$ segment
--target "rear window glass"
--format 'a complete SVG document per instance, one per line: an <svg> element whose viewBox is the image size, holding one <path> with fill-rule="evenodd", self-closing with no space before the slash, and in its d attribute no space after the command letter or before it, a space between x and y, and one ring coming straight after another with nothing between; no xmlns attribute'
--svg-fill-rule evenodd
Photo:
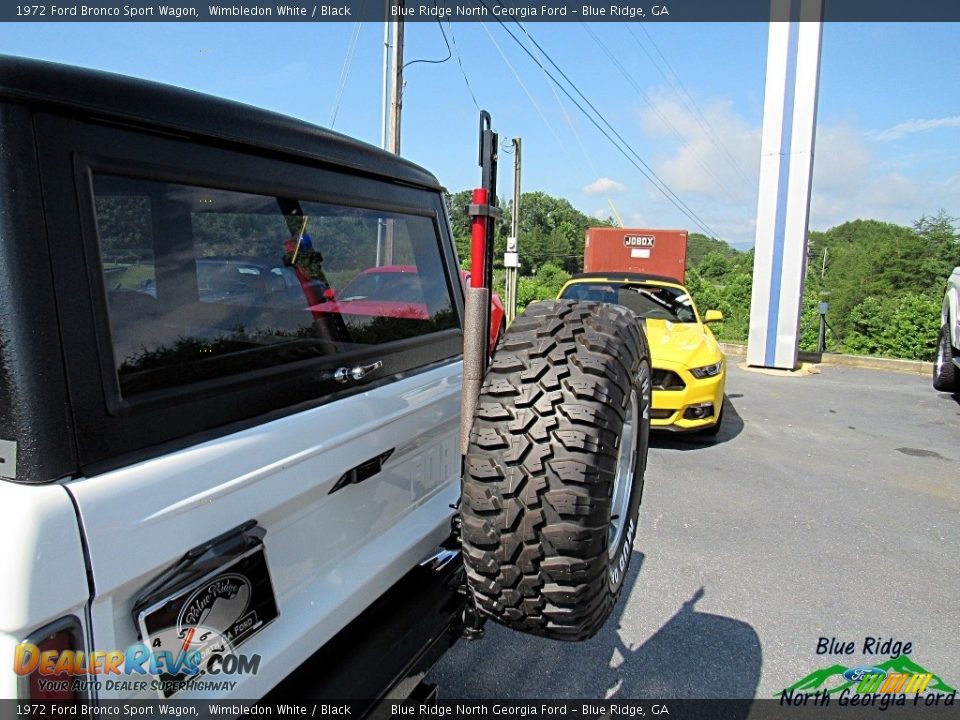
<svg viewBox="0 0 960 720"><path fill-rule="evenodd" d="M680 289L667 286L649 285L642 285L634 283L572 283L562 292L562 298L583 301L602 302L622 305L630 309L639 317L651 319L663 319L680 323L693 323L697 321L692 300L688 294Z"/></svg>
<svg viewBox="0 0 960 720"><path fill-rule="evenodd" d="M458 327L434 222L430 217L324 204L299 199L103 175L94 176L95 207L116 372L123 395L164 389L317 357L329 356Z"/></svg>

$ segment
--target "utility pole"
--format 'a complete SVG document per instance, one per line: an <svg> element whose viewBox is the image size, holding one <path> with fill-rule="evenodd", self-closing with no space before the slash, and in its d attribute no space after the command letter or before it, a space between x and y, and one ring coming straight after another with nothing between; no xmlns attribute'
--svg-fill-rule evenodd
<svg viewBox="0 0 960 720"><path fill-rule="evenodd" d="M508 239L504 262L506 273L505 283L506 287L506 319L508 326L516 316L516 302L517 276L519 267L518 246L521 188L521 138L514 138L512 142L514 155L514 178L511 235Z"/></svg>
<svg viewBox="0 0 960 720"><path fill-rule="evenodd" d="M389 147L387 143L388 121L387 119L388 113L390 78L389 68L391 43L390 39L391 23L389 19L384 21L383 48L383 61L381 91L381 126L380 147L385 150ZM385 9L388 17L393 0L384 0L385 4Z"/></svg>
<svg viewBox="0 0 960 720"><path fill-rule="evenodd" d="M392 0L393 16L392 24L393 28L393 43L391 56L392 72L392 81L390 97L389 144L389 151L399 156L401 145L401 120L403 80L404 21L402 12L404 8L405 0Z"/></svg>
<svg viewBox="0 0 960 720"><path fill-rule="evenodd" d="M405 0L385 0L388 19L385 21L382 90L381 144L384 149L396 155L400 154L403 77L404 25L403 14ZM380 221L378 232L376 266L393 265L393 255L395 231L393 220Z"/></svg>

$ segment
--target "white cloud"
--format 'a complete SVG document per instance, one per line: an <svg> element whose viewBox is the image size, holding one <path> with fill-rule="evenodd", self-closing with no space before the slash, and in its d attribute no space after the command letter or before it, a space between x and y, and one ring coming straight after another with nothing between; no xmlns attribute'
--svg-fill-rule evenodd
<svg viewBox="0 0 960 720"><path fill-rule="evenodd" d="M756 223L755 212L751 212L749 216L744 217L740 216L730 219L725 220L721 219L711 224L713 228L720 234L720 237L725 239L729 242L737 244L750 243L754 242L756 231Z"/></svg>
<svg viewBox="0 0 960 720"><path fill-rule="evenodd" d="M898 172L878 173L873 169L860 186L850 185L845 191L825 188L814 182L810 215L810 228L817 230L825 230L848 221L858 219L875 219L909 226L922 214L934 214L940 207L951 207L950 180L914 180Z"/></svg>
<svg viewBox="0 0 960 720"><path fill-rule="evenodd" d="M945 127L960 127L960 115L940 118L924 119L912 119L882 130L873 130L868 132L866 137L879 142L887 142L897 140L912 134Z"/></svg>
<svg viewBox="0 0 960 720"><path fill-rule="evenodd" d="M855 218L875 219L909 225L922 214L930 214L950 202L950 177L940 180L928 177L917 179L907 176L910 163L889 163L876 158L867 141L872 133L863 133L846 124L819 128L816 142L810 218L811 229L824 230Z"/></svg>
<svg viewBox="0 0 960 720"><path fill-rule="evenodd" d="M823 230L861 217L908 225L924 214L935 214L941 207L957 215L960 192L960 157L938 150L939 163L931 163L929 153L904 142L902 153L883 148L879 143L938 127L960 126L960 117L910 121L884 130L864 131L847 122L817 125L810 218L810 229ZM737 112L730 102L695 98L704 116L699 120L666 88L647 91L654 104L641 112L642 129L657 150L642 153L661 178L702 221L726 241L742 246L754 242L762 119L749 120ZM629 225L657 227L685 227L693 232L702 230L646 182L639 193L632 194L619 209ZM630 218L641 211L646 219L641 223Z"/></svg>
<svg viewBox="0 0 960 720"><path fill-rule="evenodd" d="M948 192L948 196L956 198L956 197L960 196L960 172L946 179L944 183L944 189Z"/></svg>
<svg viewBox="0 0 960 720"><path fill-rule="evenodd" d="M583 188L583 192L589 195L596 195L618 193L628 190L625 185L608 177L601 177Z"/></svg>
<svg viewBox="0 0 960 720"><path fill-rule="evenodd" d="M819 126L815 142L810 224L814 229L825 229L846 221L869 216L862 214L865 190L871 183L874 161L873 153L865 141L863 134L850 125L844 123L834 126Z"/></svg>
<svg viewBox="0 0 960 720"><path fill-rule="evenodd" d="M641 119L645 130L674 144L677 150L654 163L657 173L670 188L683 198L685 193L694 193L728 202L750 202L755 198L759 165L760 127L751 125L741 116L736 113L729 101L716 101L700 105L702 116L693 113L672 94L661 88L649 94L653 105L641 113Z"/></svg>

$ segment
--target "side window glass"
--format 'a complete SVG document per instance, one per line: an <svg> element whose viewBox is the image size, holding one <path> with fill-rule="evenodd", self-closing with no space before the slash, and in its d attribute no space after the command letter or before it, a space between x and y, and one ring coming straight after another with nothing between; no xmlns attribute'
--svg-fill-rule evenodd
<svg viewBox="0 0 960 720"><path fill-rule="evenodd" d="M435 225L432 218L303 201L298 199L102 175L94 176L97 223L116 369L122 395L160 390L426 335L457 326Z"/></svg>
<svg viewBox="0 0 960 720"><path fill-rule="evenodd" d="M152 230L150 223L149 199L143 196L115 194L96 198L96 210L101 239L101 250L105 283L107 288L113 291L127 290L155 294L155 283ZM124 293L114 292L114 297L121 297Z"/></svg>

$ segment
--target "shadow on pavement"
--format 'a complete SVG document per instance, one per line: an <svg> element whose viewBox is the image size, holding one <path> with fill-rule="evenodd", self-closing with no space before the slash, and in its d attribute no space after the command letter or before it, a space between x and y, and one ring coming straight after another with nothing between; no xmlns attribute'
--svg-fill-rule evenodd
<svg viewBox="0 0 960 720"><path fill-rule="evenodd" d="M640 645L632 646L622 638L631 628L621 629L628 596L622 596L612 617L598 635L584 643L564 643L516 633L488 622L486 639L478 643L460 642L427 680L438 683L441 698L656 699L703 698L754 698L759 684L762 653L758 635L750 625L736 619L697 611L695 606L706 593L702 587L655 633ZM624 593L631 593L645 556L634 551ZM733 718L745 717L751 704L745 703L736 707ZM497 659L493 668L488 660L491 656Z"/></svg>
<svg viewBox="0 0 960 720"><path fill-rule="evenodd" d="M723 418L720 430L717 435L709 435L701 433L676 433L668 431L651 431L650 446L654 448L660 448L684 450L694 450L719 444L730 441L741 433L744 427L744 423L731 400L731 396L727 395L724 400Z"/></svg>

